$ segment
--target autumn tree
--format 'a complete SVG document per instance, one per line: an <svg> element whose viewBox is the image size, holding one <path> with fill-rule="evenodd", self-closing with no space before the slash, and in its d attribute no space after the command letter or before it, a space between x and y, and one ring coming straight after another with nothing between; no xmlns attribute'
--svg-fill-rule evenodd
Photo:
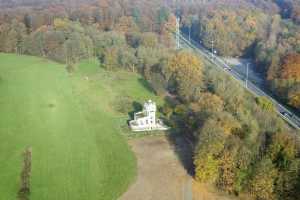
<svg viewBox="0 0 300 200"><path fill-rule="evenodd" d="M27 37L27 38L23 45L24 47L24 53L31 55L39 56L44 57L46 56L45 47L44 49L45 41L45 31L48 31L46 30L42 30L42 29L31 33L29 37Z"/></svg>
<svg viewBox="0 0 300 200"><path fill-rule="evenodd" d="M151 48L154 48L158 46L158 38L157 34L156 34L152 32L146 32L142 34L141 33L141 37L140 44L143 46Z"/></svg>
<svg viewBox="0 0 300 200"><path fill-rule="evenodd" d="M119 32L126 33L131 31L134 32L138 31L138 27L132 17L129 17L123 16L119 18L118 22L115 26L115 30Z"/></svg>
<svg viewBox="0 0 300 200"><path fill-rule="evenodd" d="M252 52L247 52L254 43L256 39L261 35L260 30L266 22L266 15L263 13L255 10L239 8L240 9L234 9L229 6L222 7L217 7L213 9L202 10L201 14L199 15L198 22L197 26L193 26L193 32L198 31L196 34L197 38L201 39L206 47L210 49L213 47L217 50L219 54L226 56L239 56L250 53ZM190 21L185 21L187 28L189 25Z"/></svg>
<svg viewBox="0 0 300 200"><path fill-rule="evenodd" d="M224 102L224 108L225 110L235 114L239 113L243 108L244 96L244 90L240 87L228 77L226 75L225 77L213 70L207 70L206 73L210 78L210 80L205 80L206 84L206 87L215 94L222 98Z"/></svg>
<svg viewBox="0 0 300 200"><path fill-rule="evenodd" d="M298 84L296 84L292 86L288 91L288 97L287 95L288 100L288 104L298 109L300 108L300 85Z"/></svg>
<svg viewBox="0 0 300 200"><path fill-rule="evenodd" d="M218 187L231 194L235 192L235 190L236 172L238 171L237 167L236 158L235 158L238 153L239 147L238 139L237 141L234 137L230 137L227 141L223 150L219 158L220 167L219 170L219 175L217 183Z"/></svg>
<svg viewBox="0 0 300 200"><path fill-rule="evenodd" d="M160 40L165 46L170 47L174 46L173 39L173 33L176 29L176 16L172 14L172 15L169 16L168 21L167 21L162 25L161 25L159 33L160 33Z"/></svg>
<svg viewBox="0 0 300 200"><path fill-rule="evenodd" d="M300 181L299 176L300 178L300 160L299 158L297 159L292 159L288 167L283 171L281 170L278 175L276 182L276 188L275 188L278 199L293 200L299 200L300 190L299 192Z"/></svg>
<svg viewBox="0 0 300 200"><path fill-rule="evenodd" d="M294 3L293 1L294 5L292 9L292 11L291 18L298 24L300 24L300 2L295 1Z"/></svg>
<svg viewBox="0 0 300 200"><path fill-rule="evenodd" d="M67 30L70 23L71 22L66 19L57 18L55 19L54 19L53 23L54 29L62 31L66 31Z"/></svg>
<svg viewBox="0 0 300 200"><path fill-rule="evenodd" d="M249 189L250 193L254 198L260 200L271 200L275 199L275 180L277 175L277 171L271 160L267 158L266 158L259 162L255 168L253 173L254 175L251 180L249 184Z"/></svg>
<svg viewBox="0 0 300 200"><path fill-rule="evenodd" d="M0 47L0 51L10 53L8 52L21 53L23 52L23 42L25 42L26 38L26 30L25 25L15 20L13 20L10 24L5 23L1 25L0 26L0 43L1 43Z"/></svg>
<svg viewBox="0 0 300 200"><path fill-rule="evenodd" d="M286 133L277 133L272 136L272 143L269 148L268 153L273 162L275 163L277 167L283 169L288 167L293 159L298 156L297 142L296 144L297 139L293 138L295 137Z"/></svg>
<svg viewBox="0 0 300 200"><path fill-rule="evenodd" d="M195 174L196 180L203 182L208 182L215 183L218 177L220 161L218 159L222 151L223 151L226 139L223 132L223 128L216 124L214 119L208 119L204 124L197 132L196 138L198 138L198 143L196 147L194 162L195 168Z"/></svg>
<svg viewBox="0 0 300 200"><path fill-rule="evenodd" d="M282 79L286 79L298 82L300 81L300 54L289 54L283 59L283 63L281 69L281 77Z"/></svg>
<svg viewBox="0 0 300 200"><path fill-rule="evenodd" d="M258 97L256 98L256 102L258 105L259 106L264 110L269 111L274 111L275 109L273 104L272 101L270 101L267 97L261 96L262 97Z"/></svg>
<svg viewBox="0 0 300 200"><path fill-rule="evenodd" d="M202 81L202 74L203 64L201 60L195 55L191 53L187 52L179 52L169 59L168 66L167 70L165 71L165 75L170 78L172 85L170 85L171 89L175 90L178 95L184 100L192 100L194 96L196 89L201 87Z"/></svg>
<svg viewBox="0 0 300 200"><path fill-rule="evenodd" d="M224 108L224 103L222 99L218 96L214 94L206 92L204 93L200 93L200 97L194 97L198 99L197 100L191 104L191 107L194 112L199 112L216 113L221 112Z"/></svg>
<svg viewBox="0 0 300 200"><path fill-rule="evenodd" d="M105 48L100 58L100 60L106 69L110 70L114 69L119 66L118 59L118 49L115 47L107 47L109 48Z"/></svg>
<svg viewBox="0 0 300 200"><path fill-rule="evenodd" d="M297 199L293 196L297 194L297 190L296 188L298 184L297 181L300 171L299 144L297 143L298 139L294 136L288 133L277 133L271 136L271 144L269 147L267 152L270 158L276 167L278 171L278 177L276 180L276 192L277 196L281 199Z"/></svg>
<svg viewBox="0 0 300 200"><path fill-rule="evenodd" d="M195 177L197 181L204 182L209 182L213 183L216 181L218 173L218 166L219 164L217 159L215 159L213 155L209 154L203 154L199 153L194 159L195 171Z"/></svg>
<svg viewBox="0 0 300 200"><path fill-rule="evenodd" d="M131 48L124 47L118 51L118 58L119 66L122 68L130 70L134 72L135 72L136 66L138 63L137 57L135 55L136 51L135 50Z"/></svg>
<svg viewBox="0 0 300 200"><path fill-rule="evenodd" d="M79 62L80 60L91 57L92 56L92 52L93 46L91 39L85 36L78 33L75 33L71 34L69 39L65 42L64 46L66 53L66 63L69 64L75 64Z"/></svg>

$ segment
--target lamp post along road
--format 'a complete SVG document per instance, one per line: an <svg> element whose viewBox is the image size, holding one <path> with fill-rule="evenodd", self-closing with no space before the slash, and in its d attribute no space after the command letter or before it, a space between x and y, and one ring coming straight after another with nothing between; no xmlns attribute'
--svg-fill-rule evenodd
<svg viewBox="0 0 300 200"><path fill-rule="evenodd" d="M189 26L189 42L191 42L191 26Z"/></svg>
<svg viewBox="0 0 300 200"><path fill-rule="evenodd" d="M246 68L246 78L245 83L247 89L248 87L248 82L249 68L249 63L247 63Z"/></svg>
<svg viewBox="0 0 300 200"><path fill-rule="evenodd" d="M214 52L213 48L214 50L214 41L212 39L211 44L211 48L212 58L214 53Z"/></svg>
<svg viewBox="0 0 300 200"><path fill-rule="evenodd" d="M176 21L176 48L179 49L180 49L180 37L179 39L180 35L180 20L177 16Z"/></svg>

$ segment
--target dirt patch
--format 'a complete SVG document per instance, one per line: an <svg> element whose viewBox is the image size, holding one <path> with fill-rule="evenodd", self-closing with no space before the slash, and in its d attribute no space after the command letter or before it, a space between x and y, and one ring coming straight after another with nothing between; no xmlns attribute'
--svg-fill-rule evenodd
<svg viewBox="0 0 300 200"><path fill-rule="evenodd" d="M137 157L138 165L138 173L136 181L120 199L121 200L182 200L184 195L185 186L189 177L179 158L177 157L174 147L165 136L158 136L152 137L150 136L142 138L129 140L129 143Z"/></svg>
<svg viewBox="0 0 300 200"><path fill-rule="evenodd" d="M146 136L148 137L137 138L129 140L129 144L131 147L137 158L138 172L136 181L129 187L128 191L121 196L119 200L236 200L236 199L218 192L211 186L197 183L193 179L191 175L192 165L191 146L188 141L181 137L151 136Z"/></svg>

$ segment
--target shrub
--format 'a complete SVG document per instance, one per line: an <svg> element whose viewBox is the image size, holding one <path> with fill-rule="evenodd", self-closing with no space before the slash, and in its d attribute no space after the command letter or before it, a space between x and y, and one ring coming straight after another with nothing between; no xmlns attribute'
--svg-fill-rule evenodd
<svg viewBox="0 0 300 200"><path fill-rule="evenodd" d="M133 100L132 101L131 97L127 96L117 96L116 99L113 104L114 109L118 112L119 112L123 114L127 114L132 111L132 108L133 104L132 106Z"/></svg>
<svg viewBox="0 0 300 200"><path fill-rule="evenodd" d="M21 173L21 184L18 193L18 199L21 200L29 200L30 190L30 185L31 167L31 162L32 152L31 148L28 148L24 151L23 156L23 167Z"/></svg>
<svg viewBox="0 0 300 200"><path fill-rule="evenodd" d="M261 97L257 97L256 100L257 105L261 107L264 110L269 111L273 111L275 110L274 107L273 103L266 97L262 96Z"/></svg>

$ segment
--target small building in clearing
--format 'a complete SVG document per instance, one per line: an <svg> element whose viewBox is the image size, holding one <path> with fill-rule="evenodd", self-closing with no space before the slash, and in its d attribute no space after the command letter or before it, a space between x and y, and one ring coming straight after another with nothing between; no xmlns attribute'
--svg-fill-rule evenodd
<svg viewBox="0 0 300 200"><path fill-rule="evenodd" d="M156 119L156 109L157 111L156 103L150 100L146 102L145 101L143 108L144 109L140 112L134 113L134 120L130 121L129 124L132 131L146 131L163 130L167 130L170 128L166 126L165 126L161 120L160 119Z"/></svg>

